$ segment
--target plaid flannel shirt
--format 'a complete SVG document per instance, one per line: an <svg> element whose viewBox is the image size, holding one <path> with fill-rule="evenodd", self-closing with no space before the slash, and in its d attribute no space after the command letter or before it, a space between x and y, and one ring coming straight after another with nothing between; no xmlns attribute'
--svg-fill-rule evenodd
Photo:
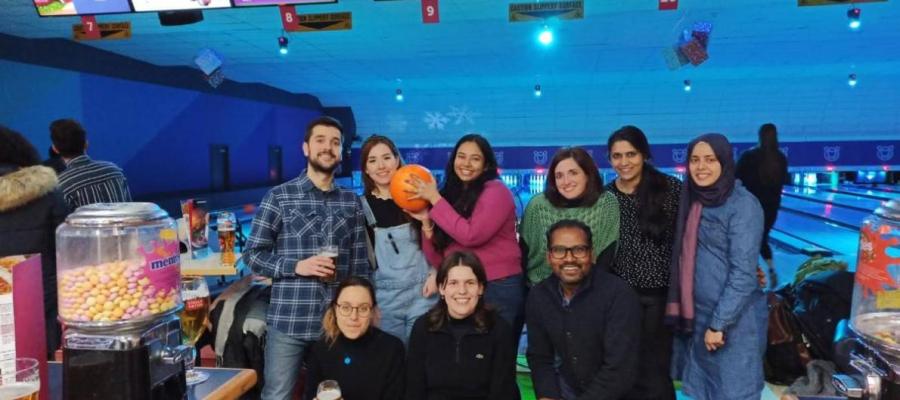
<svg viewBox="0 0 900 400"><path fill-rule="evenodd" d="M309 340L319 339L321 334L321 319L339 281L351 275L369 278L371 271L368 261L364 216L357 196L350 190L334 186L328 191L323 191L315 186L304 170L299 177L271 189L263 199L254 218L245 254L246 261L253 271L273 279L271 300L267 316L267 324L295 338ZM319 246L329 243L338 245L337 280L333 283L323 283L316 277L298 276L295 271L297 262L317 254Z"/></svg>

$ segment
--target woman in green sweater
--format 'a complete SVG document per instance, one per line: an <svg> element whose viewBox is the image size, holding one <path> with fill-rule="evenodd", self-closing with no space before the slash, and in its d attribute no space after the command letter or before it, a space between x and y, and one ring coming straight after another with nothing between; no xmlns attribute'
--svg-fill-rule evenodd
<svg viewBox="0 0 900 400"><path fill-rule="evenodd" d="M604 191L602 179L599 174L597 165L588 152L579 147L561 148L554 156L551 162L544 192L533 197L526 208L520 226L520 235L523 246L523 256L530 286L534 285L551 275L551 268L547 260L546 253L547 244L546 231L555 222L565 219L573 219L581 221L589 226L593 234L593 247L598 260L612 259L619 233L619 207L615 196Z"/></svg>

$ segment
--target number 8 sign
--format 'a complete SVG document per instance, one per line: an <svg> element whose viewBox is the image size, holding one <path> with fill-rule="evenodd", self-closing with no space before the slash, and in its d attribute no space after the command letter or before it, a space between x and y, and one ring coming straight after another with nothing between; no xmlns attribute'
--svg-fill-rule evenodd
<svg viewBox="0 0 900 400"><path fill-rule="evenodd" d="M439 23L439 15L438 0L422 0L422 9L423 23Z"/></svg>

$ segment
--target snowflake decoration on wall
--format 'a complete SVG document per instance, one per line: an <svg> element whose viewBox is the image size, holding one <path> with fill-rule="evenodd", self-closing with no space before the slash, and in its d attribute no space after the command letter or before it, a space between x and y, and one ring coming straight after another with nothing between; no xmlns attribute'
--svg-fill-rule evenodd
<svg viewBox="0 0 900 400"><path fill-rule="evenodd" d="M454 106L450 106L450 111L446 114L449 118L453 119L455 125L460 125L464 122L468 124L474 124L474 118L478 114L471 112L467 106L458 107Z"/></svg>
<svg viewBox="0 0 900 400"><path fill-rule="evenodd" d="M423 121L427 125L429 130L443 130L450 119L440 112L427 112Z"/></svg>

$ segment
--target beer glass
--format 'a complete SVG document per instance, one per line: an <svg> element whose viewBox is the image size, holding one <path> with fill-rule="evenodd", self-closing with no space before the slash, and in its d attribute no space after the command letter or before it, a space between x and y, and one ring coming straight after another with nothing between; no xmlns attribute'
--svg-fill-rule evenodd
<svg viewBox="0 0 900 400"><path fill-rule="evenodd" d="M208 379L209 375L203 372L194 369L196 354L195 346L205 329L205 324L208 317L210 302L210 296L208 287L204 277L198 277L182 276L181 281L181 291L184 307L180 317L182 332L183 343L191 347L191 354L185 362L186 370L186 380L188 385L201 383Z"/></svg>
<svg viewBox="0 0 900 400"><path fill-rule="evenodd" d="M40 385L39 364L36 359L28 358L17 358L15 361L15 374L8 374L4 371L0 385L0 399L21 400L39 400Z"/></svg>
<svg viewBox="0 0 900 400"><path fill-rule="evenodd" d="M340 388L338 382L334 380L326 380L321 382L318 386L316 400L342 400L342 396Z"/></svg>
<svg viewBox="0 0 900 400"><path fill-rule="evenodd" d="M334 266L331 276L325 276L320 278L321 281L327 283L331 282L335 282L337 278L337 267L339 252L338 245L321 245L319 249L318 255L328 257L332 259Z"/></svg>
<svg viewBox="0 0 900 400"><path fill-rule="evenodd" d="M218 213L217 220L217 232L220 251L221 265L232 266L235 264L235 253L234 249L235 243L235 228L236 222L235 215L230 212L224 211Z"/></svg>

